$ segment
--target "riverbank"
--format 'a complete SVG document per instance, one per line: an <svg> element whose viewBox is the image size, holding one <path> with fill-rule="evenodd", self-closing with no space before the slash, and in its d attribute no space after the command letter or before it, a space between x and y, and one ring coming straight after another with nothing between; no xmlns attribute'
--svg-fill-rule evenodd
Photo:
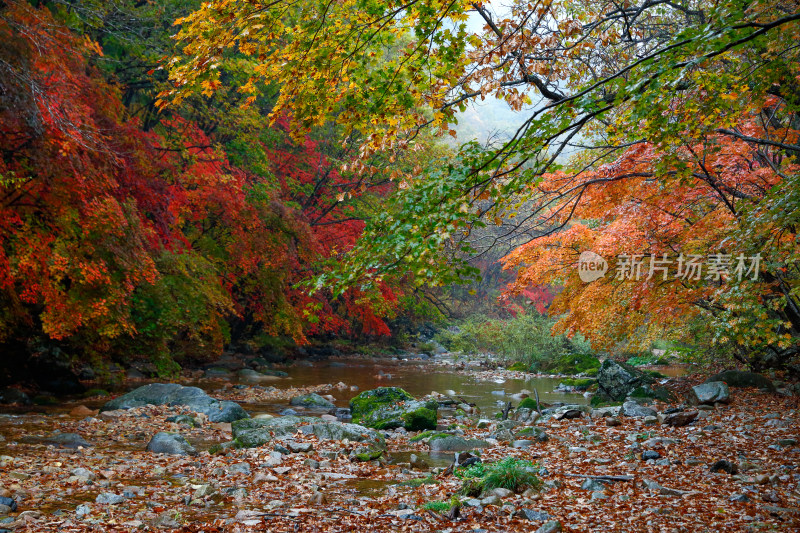
<svg viewBox="0 0 800 533"><path fill-rule="evenodd" d="M215 423L183 406L147 406L104 412L94 411L104 400L68 404L47 412L0 416L0 496L12 499L17 510L6 509L0 528L21 531L129 531L175 529L186 531L353 531L534 531L545 526L570 531L682 531L694 529L720 531L788 530L799 526L798 399L751 389L731 388L728 403L691 406L683 401L700 378L673 380L667 384L677 400L648 404L654 414L619 415L618 408L593 409L583 404L543 408L543 416L511 412L511 420L495 420L496 407L469 414L456 405L440 408L437 430L423 434L399 429L380 432L387 448L377 461L353 460L358 443L350 439L334 440L300 430L303 425L256 448L211 449L216 444L232 441L231 423ZM486 466L510 456L534 462L541 487L473 494L462 493L464 471L446 472L458 448L475 448ZM270 405L289 408L289 398L313 391L334 398L338 406L358 394L347 381L278 388L273 383L231 384L218 377L216 386L208 387L215 398L242 402L244 407ZM192 455L165 455L145 450L155 434L166 431L183 435L193 447ZM387 384L402 386L415 374L442 370L431 361L416 363L407 374L400 363ZM316 416L326 424L341 423L326 412L292 406L299 414ZM686 425L670 426L667 417L682 414L691 419Z"/></svg>

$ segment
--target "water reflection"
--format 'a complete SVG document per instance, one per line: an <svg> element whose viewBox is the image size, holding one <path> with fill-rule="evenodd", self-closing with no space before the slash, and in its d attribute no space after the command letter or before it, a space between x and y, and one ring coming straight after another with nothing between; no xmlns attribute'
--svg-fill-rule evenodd
<svg viewBox="0 0 800 533"><path fill-rule="evenodd" d="M316 363L312 366L298 366L285 369L290 378L268 384L278 388L298 387L342 382L349 386L357 386L359 391L331 392L336 398L336 406L347 406L349 400L359 392L383 386L399 386L417 398L435 391L443 393L447 391L454 392L456 398L476 405L485 413L492 413L508 400L518 404L520 393L527 391L532 394L534 388L538 391L541 401L546 403L563 402L584 404L589 401L580 394L572 394L556 391L561 378L537 377L529 379L502 379L477 380L471 375L443 366L434 366L429 363L415 362L354 360Z"/></svg>

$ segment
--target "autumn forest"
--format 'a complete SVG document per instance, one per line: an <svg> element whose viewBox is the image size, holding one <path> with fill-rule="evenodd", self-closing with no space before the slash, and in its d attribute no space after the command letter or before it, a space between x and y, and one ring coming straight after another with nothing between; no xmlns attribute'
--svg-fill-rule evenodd
<svg viewBox="0 0 800 533"><path fill-rule="evenodd" d="M0 523L8 514L10 529L85 531L84 527L244 531L283 516L294 530L494 530L586 531L592 512L567 491L577 475L593 505L607 505L617 531L667 530L675 525L664 513L625 519L640 490L691 507L682 526L727 532L797 526L797 473L770 455L759 469L747 470L738 438L728 439L713 459L677 433L768 410L784 414L756 437L797 458L796 414L800 363L800 3L780 0L520 0L476 2L457 0L0 0L0 387L0 401L24 418L0 422ZM124 427L192 471L191 491L129 511L110 512L136 500L116 479L152 488L140 475L102 474L117 449L91 452L70 486L104 486L86 511L57 499L71 518L18 514L34 500L52 501L7 473L55 468L36 451L16 456L14 435L54 429L44 418L79 410L59 434L90 440L66 445L57 439L18 445L84 451ZM322 464L346 460L352 479L399 483L357 508L307 481ZM684 453L708 459L729 483L774 488L693 490L708 479L631 473L631 456L650 469L688 462L657 463ZM222 462L247 458L274 463L236 496L188 461L199 452ZM733 492L753 500L736 518L701 516ZM189 416L192 435L156 443L168 415ZM283 495L297 492L314 511L243 504L281 500L265 480ZM442 466L416 455L423 446L450 455ZM542 471L535 446L548 446L552 464ZM223 518L217 511L234 500L240 509ZM607 450L625 428L635 437ZM598 470L568 467L577 456ZM407 489L418 503L403 507ZM348 517L337 524L331 506Z"/></svg>

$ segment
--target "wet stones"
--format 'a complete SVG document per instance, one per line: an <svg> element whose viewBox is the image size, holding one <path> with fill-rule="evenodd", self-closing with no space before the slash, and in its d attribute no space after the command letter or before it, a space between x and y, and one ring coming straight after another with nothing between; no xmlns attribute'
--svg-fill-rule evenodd
<svg viewBox="0 0 800 533"><path fill-rule="evenodd" d="M658 413L653 409L640 404L634 401L626 401L620 410L620 415L622 416L642 418L650 416L655 417Z"/></svg>
<svg viewBox="0 0 800 533"><path fill-rule="evenodd" d="M81 447L84 448L90 447L93 445L83 438L83 437L76 433L56 433L45 439L45 444L50 444L62 448L76 449Z"/></svg>
<svg viewBox="0 0 800 533"><path fill-rule="evenodd" d="M175 433L163 432L159 432L151 439L147 445L146 450L153 453L173 455L191 455L197 452L194 448L182 435Z"/></svg>
<svg viewBox="0 0 800 533"><path fill-rule="evenodd" d="M101 493L95 498L95 503L101 504L112 505L116 505L124 502L126 498L124 496L111 493Z"/></svg>
<svg viewBox="0 0 800 533"><path fill-rule="evenodd" d="M291 398L289 402L291 406L298 406L315 409L332 409L336 407L332 402L315 393L311 393Z"/></svg>
<svg viewBox="0 0 800 533"><path fill-rule="evenodd" d="M211 422L230 422L249 417L242 407L232 401L220 401L210 397L202 389L195 387L186 387L172 383L155 383L143 386L108 402L101 408L101 412L116 410L120 409L124 410L147 405L167 405L171 406L180 405L185 406L196 412L205 414Z"/></svg>
<svg viewBox="0 0 800 533"><path fill-rule="evenodd" d="M690 395L690 399L693 403L698 404L712 405L715 403L728 403L730 400L730 392L727 384L721 381L712 381L693 387Z"/></svg>
<svg viewBox="0 0 800 533"><path fill-rule="evenodd" d="M467 439L463 437L451 435L444 435L438 438L432 438L428 441L428 445L431 451L442 452L457 452L473 450L477 448L485 448L491 446L487 441L479 439Z"/></svg>
<svg viewBox="0 0 800 533"><path fill-rule="evenodd" d="M698 411L688 411L684 412L679 412L666 415L664 419L663 424L675 427L683 427L693 422L698 416Z"/></svg>

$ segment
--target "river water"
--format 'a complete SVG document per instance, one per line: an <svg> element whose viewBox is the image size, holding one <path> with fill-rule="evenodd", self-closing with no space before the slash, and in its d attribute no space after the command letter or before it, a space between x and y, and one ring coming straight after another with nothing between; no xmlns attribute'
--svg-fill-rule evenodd
<svg viewBox="0 0 800 533"><path fill-rule="evenodd" d="M328 361L309 363L305 362L284 368L290 377L263 384L281 389L341 383L357 387L357 391L332 390L338 407L347 407L351 398L360 392L383 386L400 386L415 397L422 397L434 391L453 396L477 406L485 416L491 416L509 401L516 405L521 398L520 394L532 396L535 389L543 403L556 403L587 404L589 399L580 394L556 391L563 378L519 373L524 379L507 378L508 373L464 371L445 358L432 361L381 359L376 358ZM0 406L0 412L21 414L30 411L55 414L66 411L81 403L94 408L100 407L105 399L82 400L78 398L66 398L62 405L19 407ZM214 391L240 382L234 372L229 380L201 379L183 383L201 387L214 397ZM242 404L251 414L265 413L275 414L288 407L288 401L282 400L274 403ZM655 368L665 374L673 377L685 373L684 367ZM120 390L114 390L117 394L141 386L144 382L129 382Z"/></svg>
<svg viewBox="0 0 800 533"><path fill-rule="evenodd" d="M347 408L350 398L361 392L383 386L396 386L402 388L415 397L422 397L434 391L450 395L454 392L455 396L479 407L484 414L491 414L507 401L518 403L519 397L512 397L520 393L533 395L534 388L538 392L542 403L560 402L585 404L589 401L580 394L572 394L556 391L561 379L556 377L535 377L531 375L528 379L505 379L500 374L467 372L457 369L446 361L428 362L423 361L369 360L351 360L315 363L311 366L295 366L286 368L289 378L267 384L278 388L311 386L328 383L335 384L340 382L358 387L358 391L332 391L338 406ZM287 406L283 404L267 404L249 407L261 412L274 413ZM205 387L201 381L198 386Z"/></svg>

